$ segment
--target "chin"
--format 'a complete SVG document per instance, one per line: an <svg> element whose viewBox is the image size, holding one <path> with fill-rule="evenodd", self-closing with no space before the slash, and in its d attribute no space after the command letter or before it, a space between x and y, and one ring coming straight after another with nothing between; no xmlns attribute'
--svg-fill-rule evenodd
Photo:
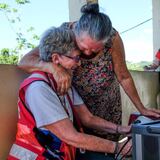
<svg viewBox="0 0 160 160"><path fill-rule="evenodd" d="M83 53L81 56L82 58L91 59L97 56L97 53L92 52L92 53L87 54Z"/></svg>
<svg viewBox="0 0 160 160"><path fill-rule="evenodd" d="M86 56L90 56L94 53L90 52L92 53L82 53Z"/></svg>

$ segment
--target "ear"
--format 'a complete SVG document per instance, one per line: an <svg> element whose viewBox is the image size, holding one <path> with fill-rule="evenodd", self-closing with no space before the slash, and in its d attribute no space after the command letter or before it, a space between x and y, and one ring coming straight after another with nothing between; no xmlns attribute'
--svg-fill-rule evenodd
<svg viewBox="0 0 160 160"><path fill-rule="evenodd" d="M59 55L55 53L56 54L52 54L52 62L55 64L59 64L61 62L59 60L60 56Z"/></svg>

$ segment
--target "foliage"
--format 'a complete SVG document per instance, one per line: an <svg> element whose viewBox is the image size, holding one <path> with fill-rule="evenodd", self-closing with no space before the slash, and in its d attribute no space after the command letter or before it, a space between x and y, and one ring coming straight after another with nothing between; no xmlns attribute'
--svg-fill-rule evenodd
<svg viewBox="0 0 160 160"><path fill-rule="evenodd" d="M143 61L136 63L128 62L127 60L126 64L127 62L127 68L130 70L134 70L143 71L144 69L143 68L144 66L148 66L148 65L152 63L150 62Z"/></svg>
<svg viewBox="0 0 160 160"><path fill-rule="evenodd" d="M18 56L15 54L10 54L10 50L7 48L5 48L1 50L0 53L0 64L17 64L18 62Z"/></svg>
<svg viewBox="0 0 160 160"><path fill-rule="evenodd" d="M17 8L14 8L10 6L6 3L0 3L0 12L4 14L4 15L8 21L12 31L16 34L16 38L17 44L14 49L7 48L2 49L0 53L0 63L3 63L4 65L4 62L14 64L17 62L17 58L20 57L22 56L18 54L22 53L25 50L29 48L34 48L35 46L33 43L34 42L35 42L40 39L39 38L34 32L34 27L32 27L32 26L26 29L22 28L22 19L19 13L19 11L23 5L29 4L31 2L28 0L15 0L15 4L17 5ZM7 53L7 55L4 55L4 53ZM20 25L19 26L19 27L16 26ZM31 41L32 43L30 43Z"/></svg>
<svg viewBox="0 0 160 160"><path fill-rule="evenodd" d="M23 4L30 3L30 1L28 0L17 0L15 1L19 4Z"/></svg>

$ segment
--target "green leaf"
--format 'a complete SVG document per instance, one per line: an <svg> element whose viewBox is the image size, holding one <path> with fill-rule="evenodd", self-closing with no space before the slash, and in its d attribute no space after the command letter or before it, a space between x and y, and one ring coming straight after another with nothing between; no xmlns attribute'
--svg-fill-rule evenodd
<svg viewBox="0 0 160 160"><path fill-rule="evenodd" d="M10 50L7 48L3 48L0 52L1 55L5 56L9 56L9 54Z"/></svg>
<svg viewBox="0 0 160 160"><path fill-rule="evenodd" d="M24 4L29 3L31 2L28 0L16 0L16 3L20 4Z"/></svg>
<svg viewBox="0 0 160 160"><path fill-rule="evenodd" d="M12 8L12 10L15 14L16 13L19 11L15 8Z"/></svg>
<svg viewBox="0 0 160 160"><path fill-rule="evenodd" d="M29 41L25 34L27 30L29 37L31 37L31 41L39 40L39 37L35 34L32 32L35 30L34 27L30 26L28 30L24 29L22 25L20 24L24 21L23 20L20 13L19 15L19 9L16 8L20 7L18 5L30 3L30 0L16 0L14 1L18 7L11 7L6 3L0 3L0 11L5 13L6 14L6 18L7 20L14 29L13 31L16 35L16 39L15 39L17 43L14 49L8 49L4 48L4 49L0 51L0 63L7 64L13 64L17 63L18 59L17 55L23 50L27 49L28 48L35 48L35 45L31 43L29 43ZM17 28L17 24L22 26Z"/></svg>
<svg viewBox="0 0 160 160"><path fill-rule="evenodd" d="M38 40L40 39L38 35L34 34L33 35L33 39Z"/></svg>
<svg viewBox="0 0 160 160"><path fill-rule="evenodd" d="M17 64L18 62L18 56L14 54L11 54L12 51L8 49L10 48L3 48L0 52L0 64Z"/></svg>
<svg viewBox="0 0 160 160"><path fill-rule="evenodd" d="M4 10L5 8L5 10L9 8L9 7L10 6L5 3L0 3L0 10L3 9Z"/></svg>

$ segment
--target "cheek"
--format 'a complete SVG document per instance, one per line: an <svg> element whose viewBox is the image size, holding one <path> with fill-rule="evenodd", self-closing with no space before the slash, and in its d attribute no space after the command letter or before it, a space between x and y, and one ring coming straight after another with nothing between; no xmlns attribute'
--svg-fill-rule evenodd
<svg viewBox="0 0 160 160"><path fill-rule="evenodd" d="M77 44L78 48L82 51L84 50L83 43L79 42Z"/></svg>
<svg viewBox="0 0 160 160"><path fill-rule="evenodd" d="M66 68L69 69L71 69L75 64L76 63L72 61L68 61L66 64Z"/></svg>

